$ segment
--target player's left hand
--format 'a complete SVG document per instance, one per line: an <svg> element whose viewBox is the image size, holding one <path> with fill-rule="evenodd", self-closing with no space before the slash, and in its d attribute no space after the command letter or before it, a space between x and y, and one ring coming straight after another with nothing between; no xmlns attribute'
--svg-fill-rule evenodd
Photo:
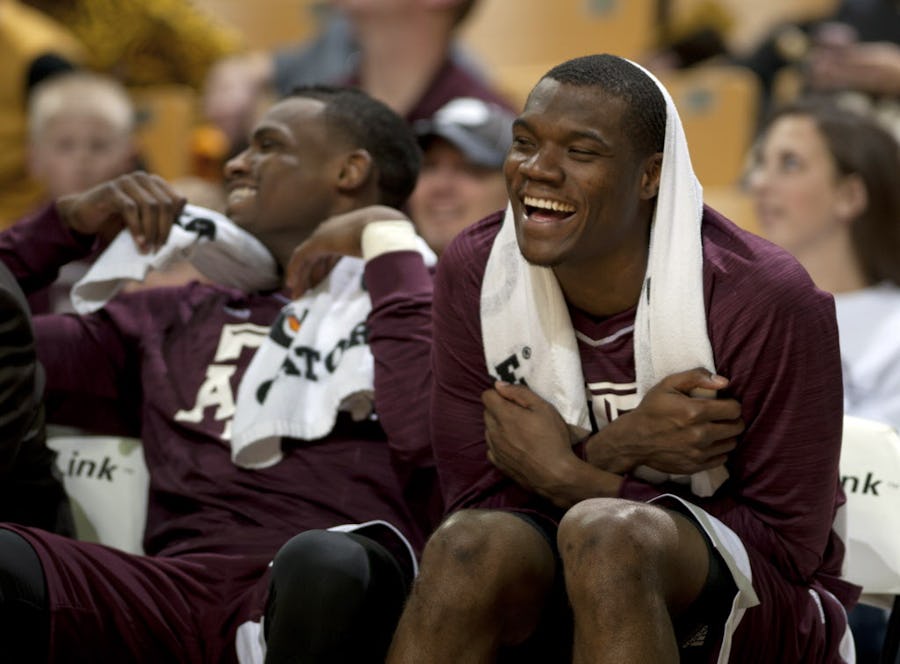
<svg viewBox="0 0 900 664"><path fill-rule="evenodd" d="M362 234L367 225L375 221L400 220L408 220L407 216L395 209L384 205L372 205L328 218L317 226L313 232L304 242L294 249L287 268L286 284L294 298L298 298L325 278L342 256L362 256Z"/></svg>

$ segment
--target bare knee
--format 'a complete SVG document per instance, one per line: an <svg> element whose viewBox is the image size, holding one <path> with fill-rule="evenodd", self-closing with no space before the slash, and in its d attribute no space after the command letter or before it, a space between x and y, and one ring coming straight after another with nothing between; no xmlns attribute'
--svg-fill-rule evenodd
<svg viewBox="0 0 900 664"><path fill-rule="evenodd" d="M677 545L677 534L669 516L665 511L651 505L619 499L600 498L582 502L570 509L561 522L558 533L559 550L567 580L578 579L578 587L586 586L585 581L590 578L592 587L601 583L626 590L636 585L657 583L668 551Z"/></svg>
<svg viewBox="0 0 900 664"><path fill-rule="evenodd" d="M547 541L531 524L509 513L478 510L465 510L450 516L431 536L423 554L420 574L414 589L414 595L427 594L431 601L439 601L446 606L458 606L471 611L477 606L494 609L505 604L523 600L522 592L538 595L551 586L555 568L553 554Z"/></svg>
<svg viewBox="0 0 900 664"><path fill-rule="evenodd" d="M448 566L452 569L459 566L467 567L486 563L500 554L500 542L505 515L479 510L467 510L454 513L439 526L429 539L423 555L423 567L440 563L441 567Z"/></svg>
<svg viewBox="0 0 900 664"><path fill-rule="evenodd" d="M544 535L526 521L510 513L468 509L451 515L431 536L423 554L420 572L405 610L392 653L397 661L490 661L501 646L520 643L532 632L539 619L546 596L552 586L555 570L555 561L552 550ZM440 644L440 651L430 649L436 642ZM413 653L416 659L408 659Z"/></svg>
<svg viewBox="0 0 900 664"><path fill-rule="evenodd" d="M446 576L465 574L467 579L475 577L481 582L502 578L509 573L526 573L533 567L538 568L550 553L549 546L536 529L522 519L508 513L483 510L464 510L451 515L435 532L428 541L422 558L422 574L431 574L437 571Z"/></svg>

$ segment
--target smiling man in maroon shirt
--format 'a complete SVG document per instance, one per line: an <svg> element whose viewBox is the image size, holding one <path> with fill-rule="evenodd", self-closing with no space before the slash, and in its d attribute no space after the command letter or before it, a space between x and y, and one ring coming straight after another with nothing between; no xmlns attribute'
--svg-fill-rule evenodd
<svg viewBox="0 0 900 664"><path fill-rule="evenodd" d="M709 208L692 208L702 250L696 279L716 371L684 367L638 396L636 315L650 260L653 224L681 223L657 209L667 161L680 159L668 151L677 116L655 81L638 67L615 56L589 56L558 65L537 83L515 125L505 169L511 204L506 219L497 213L463 231L442 255L435 284L432 417L434 451L449 516L427 543L418 577L387 659L390 663L514 661L643 662L726 661L767 662L837 662L849 654L844 607L853 604L859 590L839 578L844 547L831 526L842 499L838 479L842 408L840 362L832 301L785 252L741 230ZM583 382L571 400L588 399L592 431L582 435L561 417L558 394L555 384L539 397L532 344L496 365L486 360L490 337L505 333L503 319L483 330L485 292L512 294L525 281L486 282L496 240L512 224L513 251L557 285L574 334ZM695 495L689 484L641 480L642 467L673 475L708 473L724 463L730 477L710 495ZM511 331L525 341L554 324L546 300L533 297L538 316L532 328ZM719 393L717 399L690 396L696 388ZM668 163L690 171L687 159ZM672 274L654 273L653 280L672 279Z"/></svg>
<svg viewBox="0 0 900 664"><path fill-rule="evenodd" d="M427 470L430 453L425 419L408 416L421 411L430 345L430 277L424 271L424 290L393 301L393 274L404 269L405 256L384 256L367 262L364 281L374 305L367 321L370 347L375 359L375 417L359 421L339 414L333 430L320 440L283 440L284 459L269 467L252 471L232 463L228 442L238 386L257 348L288 299L283 292L252 292L202 283L123 294L92 315L37 317L38 354L47 370L48 414L55 421L140 435L150 476L149 501L143 557L10 524L0 526L0 615L17 615L19 630L0 620L4 657L10 661L227 662L236 662L239 626L258 621L263 614L270 562L284 543L299 532L373 520L389 521L418 548L429 526L419 518L402 479ZM226 165L229 216L258 238L284 268L292 250L326 217L371 204L401 206L414 186L422 156L406 123L385 106L356 90L311 88L276 103L256 125L249 148ZM52 280L59 266L90 251L96 233L108 224L126 225L144 247L160 244L185 203L162 179L138 172L60 200L0 236L0 256L27 290ZM390 538L349 547L349 555L370 577L387 568L392 602L365 606L357 616L370 630L340 634L337 619L321 630L311 624L282 624L278 656L306 661L379 661L378 647L386 647L412 571L393 558ZM320 607L317 580L296 589L309 605ZM297 605L279 591L278 616ZM272 638L273 615L265 614ZM340 610L354 606L347 595Z"/></svg>

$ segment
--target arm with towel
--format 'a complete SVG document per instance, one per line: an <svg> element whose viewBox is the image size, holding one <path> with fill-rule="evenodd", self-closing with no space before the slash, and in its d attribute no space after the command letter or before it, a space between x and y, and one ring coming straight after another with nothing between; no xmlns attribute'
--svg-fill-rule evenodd
<svg viewBox="0 0 900 664"><path fill-rule="evenodd" d="M397 463L397 469L411 505L425 508L424 517L432 528L441 515L440 496L437 490L428 416L431 393L431 371L430 358L432 339L431 309L435 256L425 248L410 220L402 211L382 205L373 205L335 216L321 223L306 241L294 250L287 271L286 281L296 299L321 282L343 256L361 257L365 260L364 282L372 306L368 316L368 341L374 360L375 411L388 434L388 441Z"/></svg>
<svg viewBox="0 0 900 664"><path fill-rule="evenodd" d="M40 361L48 370L45 394L48 416L52 414L55 422L110 434L135 435L137 428L137 413L129 407L139 403L139 397L121 390L120 371L125 369L129 352L126 341L105 316L98 315L83 319L76 317L50 314L35 317L34 322L37 350ZM94 243L94 236L73 232L60 218L54 205L45 207L0 235L0 257L26 291L39 288L53 281L60 266L88 254Z"/></svg>

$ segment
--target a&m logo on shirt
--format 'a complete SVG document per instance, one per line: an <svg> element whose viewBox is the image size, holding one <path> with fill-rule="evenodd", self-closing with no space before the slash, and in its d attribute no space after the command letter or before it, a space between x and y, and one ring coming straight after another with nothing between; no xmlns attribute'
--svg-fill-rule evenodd
<svg viewBox="0 0 900 664"><path fill-rule="evenodd" d="M636 408L639 403L637 392L637 386L636 382L624 383L598 382L586 384L590 395L591 413L595 428L601 428L623 414Z"/></svg>
<svg viewBox="0 0 900 664"><path fill-rule="evenodd" d="M176 412L174 417L176 421L198 423L202 421L208 409L212 408L213 419L218 422L225 422L222 440L231 440L231 420L235 411L235 395L231 384L232 378L237 368L237 362L244 349L257 349L269 333L269 327L250 323L224 324L213 362L207 366L205 378L198 391L193 408Z"/></svg>

